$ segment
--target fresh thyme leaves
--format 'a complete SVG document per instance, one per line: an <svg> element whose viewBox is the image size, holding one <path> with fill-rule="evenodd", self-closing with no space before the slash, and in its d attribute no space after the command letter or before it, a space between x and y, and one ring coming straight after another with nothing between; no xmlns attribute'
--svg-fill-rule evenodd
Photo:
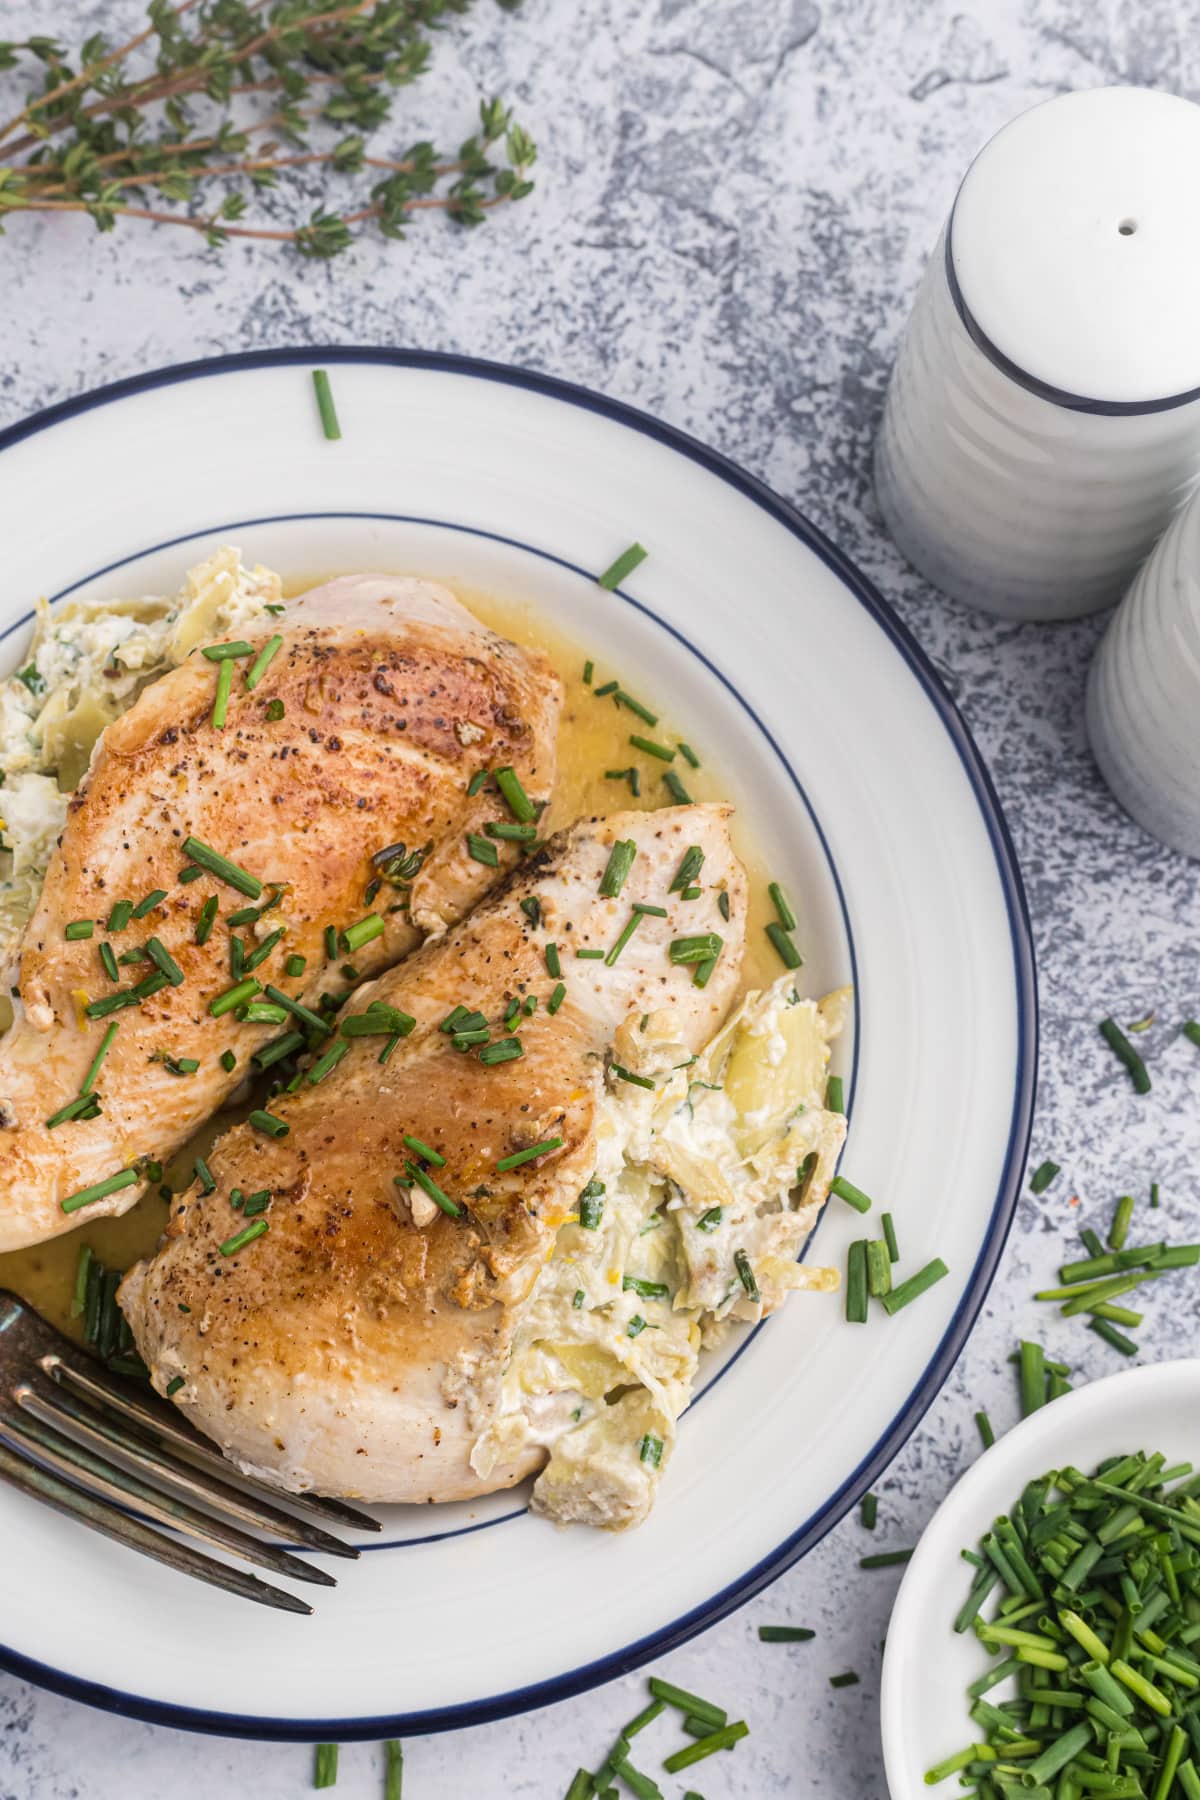
<svg viewBox="0 0 1200 1800"><path fill-rule="evenodd" d="M386 238L401 239L418 211L441 210L464 227L483 223L492 208L527 197L537 148L499 98L481 102L479 128L453 154L443 155L429 142L416 144L400 157L367 154L367 137L390 120L395 92L427 72L432 51L427 35L443 21L447 0L369 1L331 8L321 0L298 0L265 13L253 0L198 0L176 7L154 0L148 28L114 47L97 34L73 54L45 37L0 44L0 71L28 56L43 67L23 103L0 126L0 212L79 213L107 232L126 219L184 227L216 249L232 238L273 241L311 259L335 256L373 224ZM246 217L247 195L272 186L294 169L327 177L331 191L306 220L284 227ZM357 176L359 191L335 195ZM454 0L452 11L466 11L472 0Z"/></svg>

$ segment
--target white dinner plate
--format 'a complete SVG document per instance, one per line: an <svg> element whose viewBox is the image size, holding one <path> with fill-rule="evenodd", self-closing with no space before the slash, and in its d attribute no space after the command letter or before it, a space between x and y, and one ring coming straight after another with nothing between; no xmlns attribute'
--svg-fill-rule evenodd
<svg viewBox="0 0 1200 1800"><path fill-rule="evenodd" d="M1108 1456L1161 1451L1169 1464L1200 1461L1200 1360L1189 1359L1134 1368L1092 1383L1035 1412L986 1451L953 1488L924 1531L898 1592L886 1638L881 1695L882 1740L891 1800L930 1800L924 1772L980 1737L970 1720L965 1689L994 1663L971 1632L954 1634L952 1622L966 1597L974 1571L959 1557L962 1547L975 1549L998 1515L1011 1513L1027 1482L1069 1464L1090 1473ZM954 1776L935 1792L957 1793Z"/></svg>
<svg viewBox="0 0 1200 1800"><path fill-rule="evenodd" d="M556 1528L526 1513L521 1490L472 1505L384 1510L385 1530L307 1620L254 1608L193 1584L0 1489L0 1663L46 1686L150 1720L225 1733L305 1739L392 1735L478 1722L569 1695L639 1664L730 1612L815 1544L889 1462L932 1400L980 1309L1013 1212L1027 1143L1035 1070L1036 1009L1031 941L1013 850L979 754L927 661L875 591L815 529L751 478L678 432L595 394L522 371L422 353L330 349L253 354L154 373L60 405L0 435L0 506L5 548L1 654L15 667L34 597L172 591L187 566L224 540L291 577L351 568L421 573L530 603L641 691L657 696L710 764L718 763L774 874L798 898L807 992L855 981L858 1017L837 1056L852 1101L846 1172L895 1214L904 1274L940 1254L951 1274L901 1315L848 1326L838 1299L804 1295L705 1367L652 1519L625 1536ZM834 1200L817 1232L816 1260L840 1264L864 1221ZM344 437L328 443L318 427L309 369L329 367ZM593 577L636 537L650 553L619 592L601 590Z"/></svg>

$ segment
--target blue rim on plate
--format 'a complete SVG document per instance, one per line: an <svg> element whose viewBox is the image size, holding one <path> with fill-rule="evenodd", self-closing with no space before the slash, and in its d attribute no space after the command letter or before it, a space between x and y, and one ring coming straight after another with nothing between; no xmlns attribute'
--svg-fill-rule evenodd
<svg viewBox="0 0 1200 1800"><path fill-rule="evenodd" d="M1038 1029L1035 961L1027 903L1012 840L989 774L967 727L924 652L875 588L817 527L738 466L677 429L623 403L554 377L454 354L351 346L307 346L211 358L148 372L56 404L0 432L0 453L26 438L92 409L153 389L227 373L273 366L355 363L424 369L526 389L610 419L664 444L729 485L782 525L822 561L874 620L910 667L951 739L984 819L1005 901L1017 984L1017 1068L1004 1165L985 1239L956 1312L915 1389L871 1451L816 1513L743 1576L682 1617L618 1652L549 1680L473 1702L411 1714L349 1719L273 1720L158 1703L64 1673L0 1645L0 1668L67 1697L152 1723L228 1736L301 1742L374 1739L473 1726L554 1703L635 1669L719 1621L762 1590L825 1536L892 1460L932 1403L963 1346L986 1297L1013 1220L1030 1136L1036 1083Z"/></svg>

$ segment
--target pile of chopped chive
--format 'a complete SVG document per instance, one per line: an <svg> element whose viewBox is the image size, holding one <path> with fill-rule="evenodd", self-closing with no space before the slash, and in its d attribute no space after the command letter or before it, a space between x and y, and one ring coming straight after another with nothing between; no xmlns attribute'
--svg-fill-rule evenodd
<svg viewBox="0 0 1200 1800"><path fill-rule="evenodd" d="M977 1573L954 1623L955 1632L972 1631L997 1661L968 1688L969 1716L980 1737L925 1772L928 1786L957 1774L960 1788L990 1800L1200 1800L1200 1663L1191 1652L1200 1639L1200 1483L1189 1462L1168 1468L1164 1455L1138 1452L1108 1459L1090 1476L1069 1465L1029 1482L1012 1513L997 1519L976 1550L962 1553ZM992 1617L984 1620L981 1608L994 1589L1003 1595ZM998 1699L994 1690L1012 1682L1010 1697Z"/></svg>
<svg viewBox="0 0 1200 1800"><path fill-rule="evenodd" d="M633 1794L637 1800L663 1800L663 1791L656 1780L631 1761L633 1739L671 1707L682 1715L682 1729L692 1741L667 1756L661 1765L669 1774L676 1774L720 1751L730 1750L750 1732L745 1721L729 1722L726 1711L703 1698L653 1675L649 1679L650 1701L620 1732L603 1762L595 1772L579 1767L565 1792L564 1800L608 1800L622 1793Z"/></svg>
<svg viewBox="0 0 1200 1800"><path fill-rule="evenodd" d="M117 1305L117 1292L125 1270L107 1268L88 1245L83 1244L78 1254L70 1313L71 1318L81 1321L83 1340L111 1370L128 1378L148 1380L148 1370L136 1350L130 1325Z"/></svg>

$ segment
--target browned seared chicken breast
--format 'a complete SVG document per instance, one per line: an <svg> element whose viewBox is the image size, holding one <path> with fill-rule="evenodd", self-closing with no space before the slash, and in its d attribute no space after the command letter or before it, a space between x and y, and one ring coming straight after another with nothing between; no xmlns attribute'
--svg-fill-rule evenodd
<svg viewBox="0 0 1200 1800"><path fill-rule="evenodd" d="M344 989L343 962L365 975L385 968L466 912L516 859L513 844L493 839L494 860L472 857L466 838L495 814L495 799L470 790L476 772L510 765L529 796L549 798L562 687L548 663L489 632L445 589L423 581L366 575L338 579L291 602L236 661L224 724L213 719L220 664L198 654L151 684L98 741L21 945L18 1017L0 1049L0 1251L24 1247L100 1214L124 1211L139 1195L145 1158L163 1158L220 1107L249 1070L251 1055L288 1020L288 1006L316 1007L324 991Z"/></svg>
<svg viewBox="0 0 1200 1800"><path fill-rule="evenodd" d="M671 1041L666 1063L684 1066L721 1024L738 983L745 912L745 876L729 844L727 807L689 806L582 823L538 851L462 923L357 994L339 1020L340 1061L316 1063L296 1093L271 1102L279 1125L240 1124L217 1143L210 1160L214 1191L190 1190L176 1205L159 1252L126 1275L119 1298L155 1383L238 1464L284 1486L393 1502L459 1499L510 1485L539 1466L547 1453L533 1442L511 1460L471 1456L500 1399L500 1380L523 1305L596 1169L604 1114L615 1084L639 1079L613 1062L637 1063L640 1043ZM724 941L712 966L672 959L674 941L714 932ZM703 891L684 901L677 878L686 851L703 856Z"/></svg>

